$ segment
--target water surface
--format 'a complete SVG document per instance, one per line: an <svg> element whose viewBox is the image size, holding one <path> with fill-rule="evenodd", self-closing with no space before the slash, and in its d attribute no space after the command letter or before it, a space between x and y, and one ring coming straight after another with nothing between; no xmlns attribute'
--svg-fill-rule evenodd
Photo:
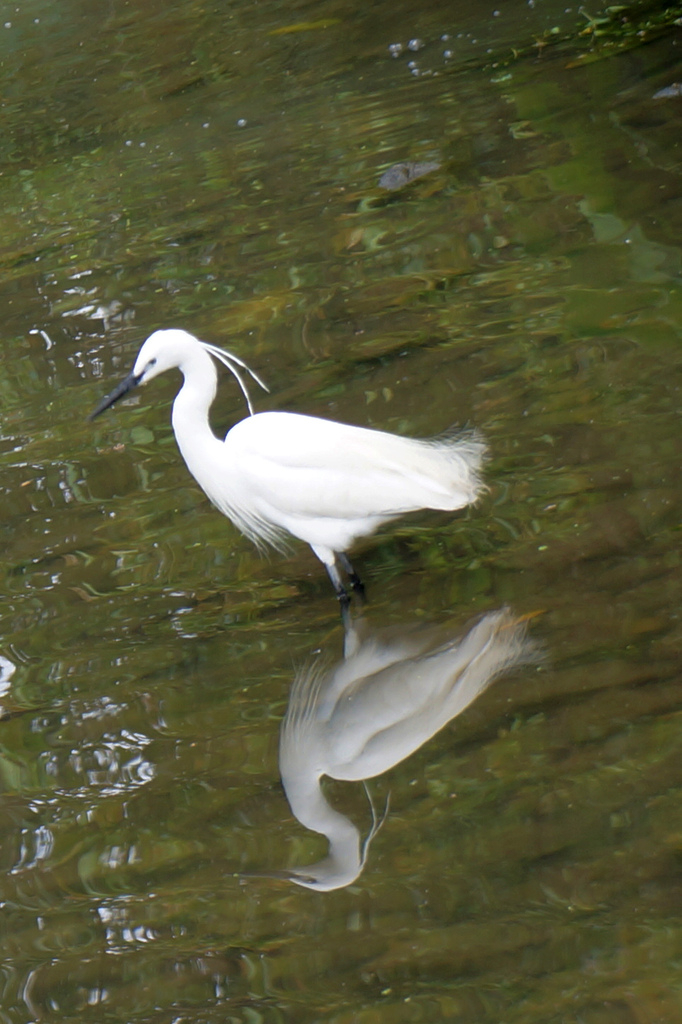
<svg viewBox="0 0 682 1024"><path fill-rule="evenodd" d="M680 1013L680 547L681 99L656 94L679 81L679 10L637 7L603 22L560 4L434 5L257 4L214 9L190 2L52 6L33 0L9 14L0 30L3 130L0 146L0 284L4 311L0 373L0 520L4 557L0 636L0 783L2 794L0 1020L8 1022L409 1022L678 1022ZM498 678L468 709L405 760L367 785L378 828L353 884L320 894L280 876L326 856L326 841L294 819L278 777L278 734L294 678L305 668L339 664L345 638L324 570L304 546L265 561L204 499L180 462L168 415L179 379L162 378L91 425L85 416L130 367L143 338L158 326L182 326L246 358L271 386L257 407L290 409L425 437L458 423L479 427L491 447L486 498L460 516L420 515L386 530L355 554L370 597L364 620L370 635L461 637L483 616L508 606L545 655ZM326 799L366 836L374 817L361 783L325 784ZM245 414L236 386L225 378L213 418L220 431ZM393 191L378 184L394 164L433 165Z"/></svg>

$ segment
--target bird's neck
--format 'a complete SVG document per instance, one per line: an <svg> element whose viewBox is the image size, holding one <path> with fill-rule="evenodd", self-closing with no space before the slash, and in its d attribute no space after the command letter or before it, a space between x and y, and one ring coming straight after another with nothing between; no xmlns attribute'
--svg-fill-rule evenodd
<svg viewBox="0 0 682 1024"><path fill-rule="evenodd" d="M217 371L212 358L202 350L198 348L180 368L185 382L173 402L172 423L177 442L186 464L194 476L199 479L201 468L211 447L220 442L211 429L209 418L209 411L217 392Z"/></svg>
<svg viewBox="0 0 682 1024"><path fill-rule="evenodd" d="M351 883L360 874L363 864L360 833L354 824L345 816L334 810L322 794L319 778L298 776L283 781L292 812L304 826L327 837L329 844L328 856L315 864L294 869L290 879L305 887L326 890L337 888Z"/></svg>
<svg viewBox="0 0 682 1024"><path fill-rule="evenodd" d="M353 850L359 861L360 834L355 825L344 815L338 812L329 804L322 791L319 777L313 775L307 776L302 773L282 780L292 812L302 825L327 837L332 845L343 849L349 853Z"/></svg>

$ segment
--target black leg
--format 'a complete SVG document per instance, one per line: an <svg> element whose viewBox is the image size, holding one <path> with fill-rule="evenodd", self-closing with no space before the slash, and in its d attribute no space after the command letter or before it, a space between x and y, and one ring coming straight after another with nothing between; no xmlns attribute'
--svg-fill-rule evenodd
<svg viewBox="0 0 682 1024"><path fill-rule="evenodd" d="M344 596L339 598L340 607L342 622L345 636L348 637L352 631L352 621L350 609L350 599L347 594Z"/></svg>
<svg viewBox="0 0 682 1024"><path fill-rule="evenodd" d="M344 586L339 571L338 566L335 561L333 564L324 563L339 601L343 626L346 633L351 629L350 602L349 596Z"/></svg>
<svg viewBox="0 0 682 1024"><path fill-rule="evenodd" d="M345 552L335 553L337 559L346 573L350 583L355 593L362 602L365 598L365 590L364 585L359 577Z"/></svg>
<svg viewBox="0 0 682 1024"><path fill-rule="evenodd" d="M337 563L335 562L331 564L325 563L325 566L339 601L341 614L344 630L347 635L352 628L352 624L350 612L350 598L343 584Z"/></svg>
<svg viewBox="0 0 682 1024"><path fill-rule="evenodd" d="M326 570L333 586L336 594L340 602L348 604L349 598L348 594L344 586L339 571L338 566L335 561L334 563L325 563Z"/></svg>

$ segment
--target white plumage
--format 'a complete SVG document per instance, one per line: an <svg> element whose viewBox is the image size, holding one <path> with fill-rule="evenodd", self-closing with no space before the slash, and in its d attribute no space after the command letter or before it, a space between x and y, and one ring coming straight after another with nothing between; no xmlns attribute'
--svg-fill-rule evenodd
<svg viewBox="0 0 682 1024"><path fill-rule="evenodd" d="M325 565L340 600L348 601L340 571L344 569L355 589L363 587L345 554L357 540L373 533L381 524L406 513L422 509L456 510L474 502L483 489L479 473L486 446L474 433L420 440L290 412L253 413L242 370L264 387L260 379L236 356L201 341L181 329L157 330L144 342L131 373L96 408L93 419L138 384L145 383L166 370L179 367L185 380L173 404L172 423L177 442L188 469L215 506L256 544L285 548L288 534L307 542ZM251 415L232 426L223 441L215 436L209 424L209 410L218 389L215 358L232 370L242 388Z"/></svg>

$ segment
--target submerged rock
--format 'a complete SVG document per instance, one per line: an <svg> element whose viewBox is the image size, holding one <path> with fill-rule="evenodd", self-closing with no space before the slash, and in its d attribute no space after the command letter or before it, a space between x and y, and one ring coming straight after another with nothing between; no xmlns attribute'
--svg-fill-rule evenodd
<svg viewBox="0 0 682 1024"><path fill-rule="evenodd" d="M407 161L395 164L382 174L378 183L379 187L388 191L395 191L405 187L413 181L439 169L441 165L438 161L422 162Z"/></svg>
<svg viewBox="0 0 682 1024"><path fill-rule="evenodd" d="M678 97L682 96L682 83L678 82L675 82L670 85L659 90L653 95L653 99L664 99Z"/></svg>

